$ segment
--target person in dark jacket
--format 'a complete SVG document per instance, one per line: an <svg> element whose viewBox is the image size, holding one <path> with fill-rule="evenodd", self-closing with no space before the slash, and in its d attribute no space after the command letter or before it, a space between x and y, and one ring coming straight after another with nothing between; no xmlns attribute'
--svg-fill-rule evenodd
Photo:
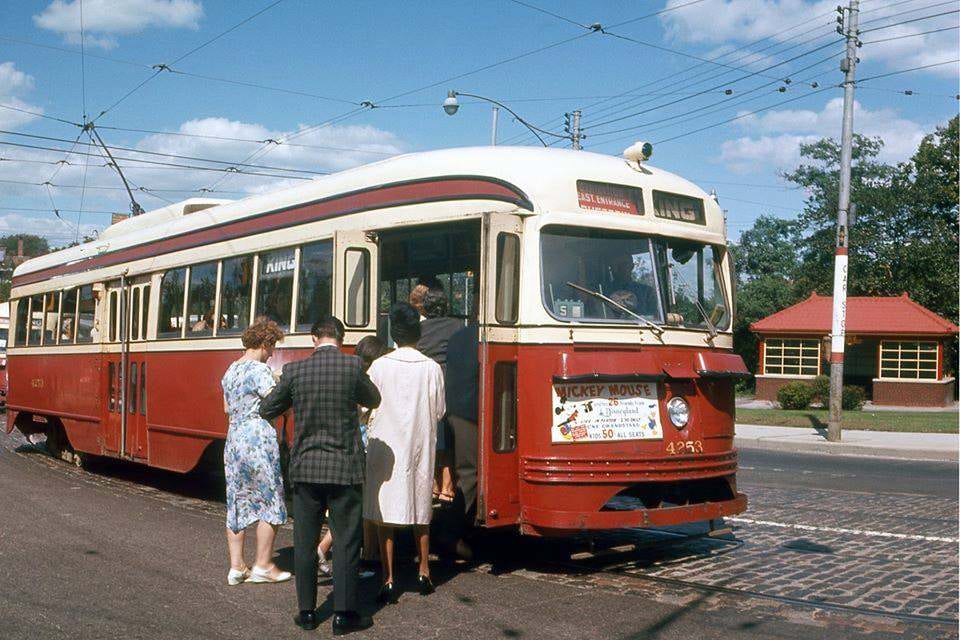
<svg viewBox="0 0 960 640"><path fill-rule="evenodd" d="M472 522L475 516L476 503L479 364L479 325L471 324L461 329L449 338L447 350L448 361L455 364L447 368L445 374L445 385L447 417L452 433L457 485L463 498L463 514L466 522Z"/></svg>
<svg viewBox="0 0 960 640"><path fill-rule="evenodd" d="M359 358L340 352L345 328L338 319L328 316L314 324L311 330L315 351L309 358L286 364L278 385L260 404L260 415L268 420L278 417L292 407L294 411L294 438L288 474L294 486L293 502L296 587L300 610L294 621L300 628L311 630L319 626L316 608L318 560L317 547L324 512L328 511L336 561L334 568L334 599L333 633L339 635L371 626L373 621L357 612L358 569L362 534L362 488L365 470L365 458L360 436L357 406L378 407L381 400L380 393L364 371Z"/></svg>
<svg viewBox="0 0 960 640"><path fill-rule="evenodd" d="M445 291L438 283L424 294L422 304L422 312L426 318L420 322L421 336L416 346L418 351L437 362L445 373L447 364L447 346L449 337L464 327L462 320L448 316L449 303ZM438 425L436 454L438 470L434 493L441 502L452 503L456 497L452 467L452 437L449 425L444 417Z"/></svg>

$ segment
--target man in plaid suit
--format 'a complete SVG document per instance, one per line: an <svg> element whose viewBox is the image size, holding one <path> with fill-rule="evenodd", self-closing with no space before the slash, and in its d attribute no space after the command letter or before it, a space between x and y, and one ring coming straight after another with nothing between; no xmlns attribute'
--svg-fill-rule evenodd
<svg viewBox="0 0 960 640"><path fill-rule="evenodd" d="M311 330L315 351L309 358L284 365L280 382L261 403L260 415L270 421L294 407L294 438L288 474L293 485L293 502L296 586L300 610L295 622L304 629L315 629L318 623L316 610L318 557L317 547L324 511L329 511L335 561L333 574L334 592L333 633L338 635L369 627L372 620L357 613L358 570L362 537L362 487L365 469L365 458L359 431L357 405L374 408L380 404L380 393L364 371L360 359L340 352L345 328L336 317L328 316L314 324Z"/></svg>

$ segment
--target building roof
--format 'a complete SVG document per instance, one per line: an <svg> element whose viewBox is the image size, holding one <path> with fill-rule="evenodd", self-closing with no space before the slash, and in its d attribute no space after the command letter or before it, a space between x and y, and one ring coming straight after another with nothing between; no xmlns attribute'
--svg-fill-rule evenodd
<svg viewBox="0 0 960 640"><path fill-rule="evenodd" d="M911 300L905 292L902 296L882 297L849 297L847 301L846 334L875 335L952 335L958 332L958 326ZM795 333L813 333L821 335L829 334L832 327L832 297L818 295L814 292L809 298L751 324L750 330L760 334Z"/></svg>

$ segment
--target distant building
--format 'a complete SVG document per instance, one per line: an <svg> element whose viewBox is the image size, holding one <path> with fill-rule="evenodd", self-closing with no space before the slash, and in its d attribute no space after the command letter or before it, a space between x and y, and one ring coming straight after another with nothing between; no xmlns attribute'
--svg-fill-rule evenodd
<svg viewBox="0 0 960 640"><path fill-rule="evenodd" d="M944 367L944 358L958 332L957 326L903 295L894 297L850 297L847 302L846 341L844 364L844 383L865 387L874 404L908 406L945 406L953 402L955 379ZM829 373L830 335L832 320L832 297L813 294L807 299L749 325L760 341L756 385L756 398L774 401L780 387L793 380L809 380L819 375Z"/></svg>

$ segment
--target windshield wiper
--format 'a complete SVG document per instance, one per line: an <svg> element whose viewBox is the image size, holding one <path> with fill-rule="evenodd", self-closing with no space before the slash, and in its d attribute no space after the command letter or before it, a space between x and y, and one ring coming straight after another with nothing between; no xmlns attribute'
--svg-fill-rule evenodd
<svg viewBox="0 0 960 640"><path fill-rule="evenodd" d="M711 338L714 338L719 334L716 328L696 294L691 294L691 298L695 306L703 318L706 324L708 332ZM673 265L670 265L670 270L671 275L675 274L680 281L683 287L692 293L692 290L684 279L679 270L672 269ZM670 293L673 293L672 288Z"/></svg>
<svg viewBox="0 0 960 640"><path fill-rule="evenodd" d="M571 282L567 281L565 284L575 289L593 296L624 312L637 319L650 328L659 339L664 330L654 323L619 303L599 292L591 290Z"/></svg>

